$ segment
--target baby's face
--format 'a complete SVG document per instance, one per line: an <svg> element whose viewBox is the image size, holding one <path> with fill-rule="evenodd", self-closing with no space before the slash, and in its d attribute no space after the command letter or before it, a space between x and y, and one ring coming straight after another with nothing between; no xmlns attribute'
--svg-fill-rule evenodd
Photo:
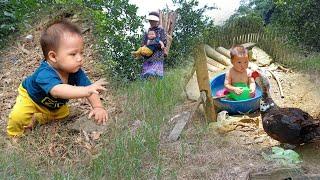
<svg viewBox="0 0 320 180"><path fill-rule="evenodd" d="M56 64L61 71L68 73L74 73L78 71L81 67L83 64L83 47L84 45L82 37L77 34L65 33L61 38L59 43L59 47L56 53Z"/></svg>
<svg viewBox="0 0 320 180"><path fill-rule="evenodd" d="M148 39L152 39L156 38L156 35L154 31L149 31L148 34Z"/></svg>
<svg viewBox="0 0 320 180"><path fill-rule="evenodd" d="M233 65L233 67L236 71L241 72L247 71L246 70L248 67L248 63L249 61L248 56L238 57L240 56L234 56L232 60L231 61Z"/></svg>

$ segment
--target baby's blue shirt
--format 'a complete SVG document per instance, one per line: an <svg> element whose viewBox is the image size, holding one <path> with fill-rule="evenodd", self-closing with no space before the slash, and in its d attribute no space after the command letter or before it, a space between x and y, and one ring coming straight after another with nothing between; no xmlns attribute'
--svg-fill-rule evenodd
<svg viewBox="0 0 320 180"><path fill-rule="evenodd" d="M22 85L27 91L32 100L39 105L44 106L51 110L58 109L63 105L67 103L68 99L53 98L50 94L51 89L55 86L63 83L56 71L50 66L46 60L43 60L40 65L33 74L25 79L22 83ZM75 73L69 73L68 83L69 85L82 86L86 86L91 85L91 82L86 75L82 69L80 69Z"/></svg>

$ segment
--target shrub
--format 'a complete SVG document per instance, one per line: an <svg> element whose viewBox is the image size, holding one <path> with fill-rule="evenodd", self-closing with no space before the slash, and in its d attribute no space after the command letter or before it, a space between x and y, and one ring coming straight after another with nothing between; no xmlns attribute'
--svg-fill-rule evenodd
<svg viewBox="0 0 320 180"><path fill-rule="evenodd" d="M7 0L4 0L0 1L0 8L2 11L0 14L0 47L4 46L5 41L13 34L26 28L30 28L31 26L32 17L35 17L42 9L46 9L47 6L51 4L51 1L47 1L45 0L41 1L35 0L13 0L9 1Z"/></svg>
<svg viewBox="0 0 320 180"><path fill-rule="evenodd" d="M142 29L141 17L136 16L137 7L128 3L128 0L107 0L103 1L91 1L85 4L87 7L91 8L91 12L95 25L95 33L97 36L100 51L105 65L111 76L118 80L127 81L136 79L140 73L140 66L141 62L134 60L131 55L131 52L141 45L141 38L139 29Z"/></svg>
<svg viewBox="0 0 320 180"><path fill-rule="evenodd" d="M174 2L176 6L178 6L177 10L178 16L174 34L174 38L172 44L169 57L168 64L170 66L178 65L186 61L186 60L192 51L195 44L200 41L204 41L210 29L214 27L213 21L203 14L207 11L215 8L213 7L205 6L200 8L196 6L198 6L199 2L195 0L188 1L186 0L175 0Z"/></svg>

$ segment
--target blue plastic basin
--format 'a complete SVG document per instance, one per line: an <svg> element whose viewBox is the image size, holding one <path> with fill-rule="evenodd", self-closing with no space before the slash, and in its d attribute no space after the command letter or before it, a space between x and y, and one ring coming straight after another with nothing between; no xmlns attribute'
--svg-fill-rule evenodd
<svg viewBox="0 0 320 180"><path fill-rule="evenodd" d="M260 108L260 101L262 94L261 88L257 85L256 88L255 97L250 99L237 101L232 100L224 98L214 99L214 103L218 109L218 112L224 110L228 111L229 114L241 114L250 113ZM217 91L222 89L224 88L225 72L214 77L210 82L211 89L212 93L212 96L216 96Z"/></svg>

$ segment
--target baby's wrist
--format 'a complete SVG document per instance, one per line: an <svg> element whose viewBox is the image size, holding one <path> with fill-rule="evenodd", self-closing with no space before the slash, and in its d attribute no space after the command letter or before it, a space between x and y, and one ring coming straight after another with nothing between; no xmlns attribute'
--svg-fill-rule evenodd
<svg viewBox="0 0 320 180"><path fill-rule="evenodd" d="M90 87L91 86L84 86L83 89L84 87L84 91L82 92L86 92L85 95L86 93L86 97L87 97L91 96L93 92L92 91Z"/></svg>
<svg viewBox="0 0 320 180"><path fill-rule="evenodd" d="M104 109L104 107L102 106L94 106L91 108L96 109Z"/></svg>

